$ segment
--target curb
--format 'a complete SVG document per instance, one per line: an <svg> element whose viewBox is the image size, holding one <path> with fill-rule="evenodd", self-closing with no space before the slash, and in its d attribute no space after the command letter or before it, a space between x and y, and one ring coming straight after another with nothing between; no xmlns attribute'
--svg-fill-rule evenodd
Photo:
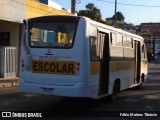
<svg viewBox="0 0 160 120"><path fill-rule="evenodd" d="M0 88L7 87L15 87L19 86L19 78L6 78L8 79L4 78L0 78Z"/></svg>

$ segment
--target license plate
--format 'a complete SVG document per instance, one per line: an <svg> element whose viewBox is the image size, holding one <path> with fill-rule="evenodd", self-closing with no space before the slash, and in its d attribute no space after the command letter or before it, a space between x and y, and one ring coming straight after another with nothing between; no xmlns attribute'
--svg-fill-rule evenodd
<svg viewBox="0 0 160 120"><path fill-rule="evenodd" d="M48 88L42 87L41 89L41 93L44 94L53 95L54 93L54 88Z"/></svg>

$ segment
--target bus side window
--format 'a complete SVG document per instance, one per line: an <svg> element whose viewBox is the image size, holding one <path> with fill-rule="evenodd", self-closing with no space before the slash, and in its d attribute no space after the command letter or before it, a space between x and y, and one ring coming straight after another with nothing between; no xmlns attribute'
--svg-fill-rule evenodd
<svg viewBox="0 0 160 120"><path fill-rule="evenodd" d="M131 38L129 37L127 37L127 47L131 47Z"/></svg>
<svg viewBox="0 0 160 120"><path fill-rule="evenodd" d="M143 43L142 48L142 58L144 58L145 60L146 56L145 45Z"/></svg>
<svg viewBox="0 0 160 120"><path fill-rule="evenodd" d="M124 37L124 41L123 42L125 47L133 48L133 39L130 37Z"/></svg>
<svg viewBox="0 0 160 120"><path fill-rule="evenodd" d="M99 55L98 52L99 54L98 48L99 50L97 37L90 37L90 50L91 60L99 60Z"/></svg>
<svg viewBox="0 0 160 120"><path fill-rule="evenodd" d="M90 37L90 44L91 58L93 60L99 60L103 58L103 50L104 44L105 34L100 32L98 34L98 38L96 37L92 37L94 36Z"/></svg>
<svg viewBox="0 0 160 120"><path fill-rule="evenodd" d="M117 43L116 34L114 33L109 34L111 35L111 45L117 45Z"/></svg>
<svg viewBox="0 0 160 120"><path fill-rule="evenodd" d="M123 46L126 47L127 45L127 37L125 36L123 36Z"/></svg>
<svg viewBox="0 0 160 120"><path fill-rule="evenodd" d="M118 46L122 46L123 40L123 36L121 34L117 34L116 39L117 37L117 44Z"/></svg>
<svg viewBox="0 0 160 120"><path fill-rule="evenodd" d="M105 34L100 32L98 34L98 41L99 45L98 43L99 47L99 51L98 49L100 58L101 60L103 58L103 54L104 44Z"/></svg>

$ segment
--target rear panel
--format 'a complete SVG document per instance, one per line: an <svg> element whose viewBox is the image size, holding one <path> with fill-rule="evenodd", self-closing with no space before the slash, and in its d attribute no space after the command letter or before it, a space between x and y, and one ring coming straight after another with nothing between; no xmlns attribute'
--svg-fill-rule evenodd
<svg viewBox="0 0 160 120"><path fill-rule="evenodd" d="M24 42L22 42L21 66L20 79L20 86L22 91L27 92L45 94L64 96L86 96L87 76L83 73L87 74L87 58L82 58L87 54L86 50L87 50L83 44L85 44L85 19L81 19L78 17L66 17L58 16L56 17L45 17L35 18L28 20L26 29Z"/></svg>

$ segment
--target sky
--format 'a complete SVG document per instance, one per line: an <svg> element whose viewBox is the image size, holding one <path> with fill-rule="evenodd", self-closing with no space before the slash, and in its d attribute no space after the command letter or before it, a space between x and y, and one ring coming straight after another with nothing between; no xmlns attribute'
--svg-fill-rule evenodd
<svg viewBox="0 0 160 120"><path fill-rule="evenodd" d="M160 0L117 0L117 11L119 11L123 14L125 18L125 22L129 23L133 23L134 25L138 25L142 23L155 22L160 22ZM115 11L115 3L114 5L115 0L77 0L76 9L77 11L81 10L85 10L86 8L85 6L89 3L94 3L95 6L101 11L102 19L109 18L113 16ZM63 7L61 8L71 9L71 0L52 0L55 2L61 5Z"/></svg>

